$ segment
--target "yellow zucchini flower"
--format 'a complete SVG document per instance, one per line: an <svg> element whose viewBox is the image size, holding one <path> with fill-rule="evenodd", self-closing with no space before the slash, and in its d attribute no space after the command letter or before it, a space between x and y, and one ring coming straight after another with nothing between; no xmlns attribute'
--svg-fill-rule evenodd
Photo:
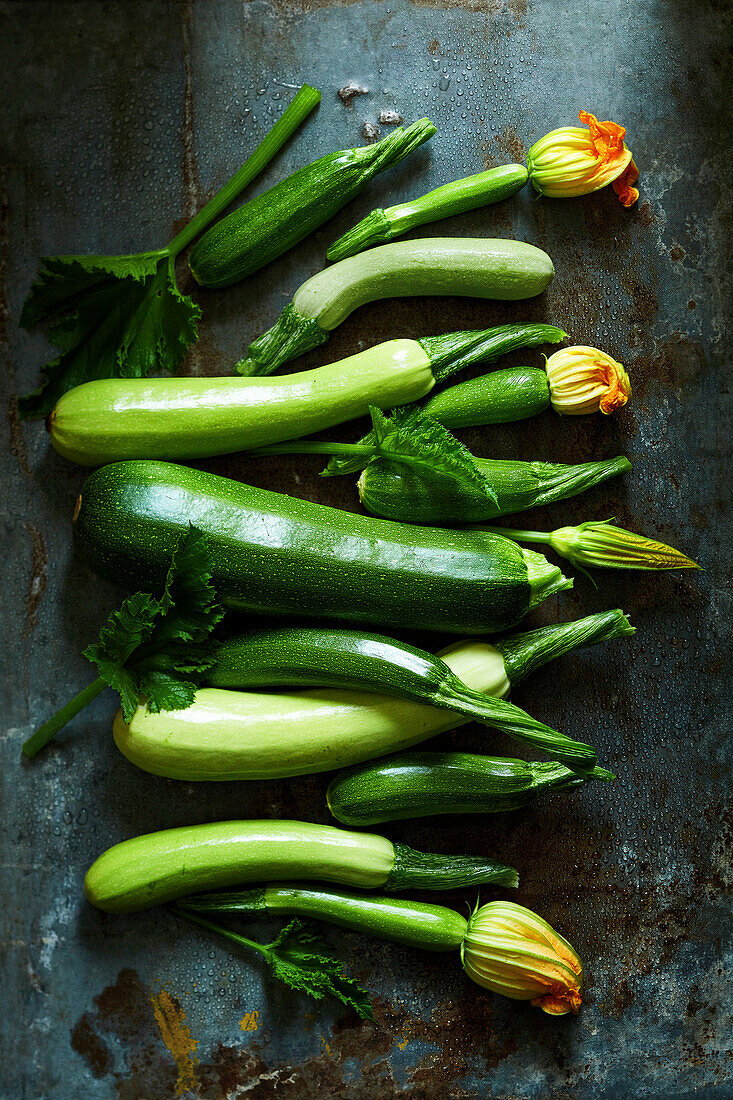
<svg viewBox="0 0 733 1100"><path fill-rule="evenodd" d="M552 1015L577 1014L582 1000L583 978L582 963L572 946L531 910L510 902L494 902L474 909L461 950L463 966L469 976L481 986L513 999L530 1000L533 1005Z"/></svg>
<svg viewBox="0 0 733 1100"><path fill-rule="evenodd" d="M624 141L626 129L610 121L599 122L595 116L585 111L579 111L579 119L588 128L564 127L552 131L531 146L527 158L529 177L535 190L548 197L561 198L581 196L611 184L622 204L628 208L637 201L640 192L633 186L639 175L631 153Z"/></svg>
<svg viewBox="0 0 733 1100"><path fill-rule="evenodd" d="M627 373L621 364L599 349L587 346L575 346L558 350L546 360L546 369L550 391L551 403L557 412L566 415L577 415L600 411L607 415L626 404L631 396L631 384Z"/></svg>

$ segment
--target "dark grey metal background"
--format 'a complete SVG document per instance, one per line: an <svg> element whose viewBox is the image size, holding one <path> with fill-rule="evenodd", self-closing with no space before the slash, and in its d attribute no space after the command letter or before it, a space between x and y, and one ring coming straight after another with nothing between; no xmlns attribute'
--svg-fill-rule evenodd
<svg viewBox="0 0 733 1100"><path fill-rule="evenodd" d="M0 2L2 194L0 204L0 351L5 397L2 774L4 1004L3 1098L160 1100L176 1094L178 1072L156 1022L150 997L163 986L185 1013L198 1060L189 1097L536 1098L733 1096L729 975L731 832L725 806L730 732L726 513L731 412L724 370L729 139L728 4L674 0L513 0L322 2L203 0L192 3ZM200 342L186 364L191 372L226 373L251 338L273 320L302 278L320 268L327 243L370 209L493 164L522 157L531 141L556 125L572 123L581 106L626 124L641 174L641 202L627 213L609 191L568 203L535 200L528 190L512 202L426 229L426 233L517 235L549 250L558 275L545 299L510 306L442 300L383 303L358 311L308 363L330 360L391 335L420 335L520 318L559 322L578 343L598 343L627 364L634 383L634 403L615 418L559 422L554 416L464 437L481 454L577 461L626 452L635 464L629 478L527 520L539 525L607 516L678 545L705 565L705 573L662 576L604 573L541 610L534 622L623 605L639 628L635 639L568 658L533 678L515 699L540 718L594 744L619 780L497 820L450 819L403 824L385 832L420 847L497 853L521 871L519 899L540 911L577 945L587 965L589 990L579 1019L548 1019L533 1008L486 995L463 978L458 958L427 955L331 932L331 942L377 996L374 1024L283 991L252 961L158 911L127 918L102 916L82 901L82 874L103 848L129 835L182 823L257 814L325 821L325 776L263 784L194 785L162 781L135 770L115 749L109 733L114 701L102 696L51 750L31 765L20 758L21 741L90 675L79 653L121 594L92 577L71 551L70 516L83 475L52 453L41 425L18 423L13 396L34 387L47 347L42 335L20 333L16 323L40 253L134 250L163 243L234 170L304 80L323 89L322 107L252 189L253 193L328 150L359 143L361 126L385 107L436 121L437 136L301 247L246 282L220 293L194 292L204 311ZM293 457L269 465L235 457L209 463L210 468L303 496L355 508L353 486L318 480L319 462ZM351 77L371 89L348 110L335 93ZM445 744L481 747L487 736L474 728L442 739Z"/></svg>

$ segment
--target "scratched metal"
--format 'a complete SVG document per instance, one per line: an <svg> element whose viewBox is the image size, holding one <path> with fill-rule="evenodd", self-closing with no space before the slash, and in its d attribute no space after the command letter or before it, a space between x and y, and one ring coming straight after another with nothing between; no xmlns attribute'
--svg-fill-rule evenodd
<svg viewBox="0 0 733 1100"><path fill-rule="evenodd" d="M730 407L725 374L725 214L730 195L727 44L731 9L719 2L510 0L325 2L38 2L2 2L0 353L5 396L3 730L3 1098L160 1100L167 1097L524 1098L732 1097L730 994L723 996L730 935L731 830L726 811L730 602L726 580ZM538 201L530 194L423 232L519 236L548 249L558 274L544 300L505 306L467 301L396 301L361 309L307 363L323 362L393 335L420 335L520 318L554 321L581 343L599 344L626 362L634 383L634 404L615 418L559 422L550 413L530 423L465 434L479 454L574 461L626 453L635 464L628 478L526 520L541 525L607 516L678 545L706 566L700 575L601 574L541 610L535 622L623 605L639 628L635 639L568 658L532 679L515 700L548 722L594 744L618 780L502 819L407 822L385 831L418 847L495 853L521 870L519 900L537 909L576 944L587 965L588 993L579 1019L549 1019L531 1007L486 995L463 978L458 957L432 956L330 932L331 943L375 995L375 1023L362 1023L333 1003L309 1001L274 985L256 962L157 911L126 918L101 916L82 900L82 875L97 853L126 836L177 824L251 815L325 820L325 776L270 783L198 786L160 780L137 771L116 752L110 736L112 697L102 697L34 764L20 761L21 740L90 676L80 653L121 593L93 578L70 550L70 515L83 475L51 452L41 424L18 424L13 396L34 387L47 347L42 334L19 332L17 319L40 253L136 250L161 243L227 178L304 80L324 89L322 107L256 183L253 194L317 155L359 142L361 127L389 107L410 120L428 113L439 129L434 139L299 248L236 288L195 294L205 313L187 371L225 373L252 337L271 322L302 279L320 268L327 244L368 211L469 172L523 156L530 141L587 108L625 123L641 172L641 201L627 213L609 191L569 203ZM237 457L209 463L210 468L313 499L356 508L352 485L317 479L318 461L297 458L265 463ZM476 728L442 738L442 743L479 748L489 742ZM336 95L349 78L371 90L347 108Z"/></svg>

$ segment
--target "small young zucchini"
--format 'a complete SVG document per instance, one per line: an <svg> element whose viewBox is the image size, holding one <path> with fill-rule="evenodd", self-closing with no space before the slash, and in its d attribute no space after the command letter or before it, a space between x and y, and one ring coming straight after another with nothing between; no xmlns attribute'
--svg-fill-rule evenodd
<svg viewBox="0 0 733 1100"><path fill-rule="evenodd" d="M550 407L551 399L548 377L544 370L522 366L495 371L459 383L430 396L422 410L451 430L459 428L484 426L517 421L535 416Z"/></svg>
<svg viewBox="0 0 733 1100"><path fill-rule="evenodd" d="M269 883L242 891L193 895L178 903L177 908L187 912L206 914L259 913L294 915L324 921L352 931L370 934L378 938L430 951L459 950L468 929L468 921L460 914L444 906L416 901L371 895L337 888L319 889L308 883Z"/></svg>
<svg viewBox="0 0 733 1100"><path fill-rule="evenodd" d="M403 463L381 458L373 459L363 470L358 481L359 499L369 512L389 519L426 525L447 525L480 522L572 497L612 477L630 470L632 465L625 457L619 456L610 460L572 465L474 458L475 465L485 475L495 494L495 501L473 484L442 475L415 470Z"/></svg>
<svg viewBox="0 0 733 1100"><path fill-rule="evenodd" d="M241 689L294 686L352 688L405 698L450 710L498 729L511 737L534 746L555 759L564 760L579 768L594 767L596 754L588 746L578 743L540 723L518 708L491 695L474 691L461 681L439 657L388 637L356 630L307 626L256 631L223 643L206 678L212 686Z"/></svg>
<svg viewBox="0 0 733 1100"><path fill-rule="evenodd" d="M436 129L426 117L406 128L399 128L376 144L331 153L300 169L287 178L242 206L217 223L202 236L192 251L189 266L194 277L201 286L225 287L256 271L297 244L360 193L374 176L400 161L435 134Z"/></svg>
<svg viewBox="0 0 733 1100"><path fill-rule="evenodd" d="M349 832L333 827L298 821L251 820L216 822L170 829L129 839L105 851L90 867L85 877L85 894L91 903L107 912L134 912L199 891L265 879L271 874L284 879L308 877L368 889L380 887L393 891L408 889L446 889L491 882L515 887L519 879L515 870L488 858L422 853L374 834Z"/></svg>
<svg viewBox="0 0 733 1100"><path fill-rule="evenodd" d="M611 772L597 767L580 775L557 763L532 762L456 752L444 753L415 752L402 754L352 768L339 774L330 782L327 792L327 804L332 814L340 823L352 826L362 826L388 821L442 814L503 812L523 808L542 794L552 791L566 792L582 786L587 779L612 780Z"/></svg>
<svg viewBox="0 0 733 1100"><path fill-rule="evenodd" d="M385 209L376 209L330 246L326 257L332 261L339 261L379 244L387 243L418 226L472 210L511 197L525 185L528 179L526 166L509 163L475 175L450 182L416 199Z"/></svg>
<svg viewBox="0 0 733 1100"><path fill-rule="evenodd" d="M186 377L101 379L80 385L63 395L46 421L52 445L63 456L87 467L133 458L192 459L260 447L317 431L366 414L370 405L387 408L426 396L438 381L475 362L488 363L510 350L563 340L564 333L553 326L541 324L513 324L478 331L451 333L419 340L398 339L382 343L350 357L312 370L274 378Z"/></svg>
<svg viewBox="0 0 733 1100"><path fill-rule="evenodd" d="M315 275L301 285L275 325L250 345L247 357L236 366L241 375L270 374L285 362L325 342L332 331L356 308L374 300L400 296L445 295L507 300L523 299L541 294L553 279L554 268L550 257L537 247L516 240L481 238L428 238L387 244L341 261Z"/></svg>
<svg viewBox="0 0 733 1100"><path fill-rule="evenodd" d="M118 712L112 732L118 748L135 765L153 774L189 781L270 779L339 769L412 746L471 720L467 715L401 697L335 688L267 693L202 688L191 706L181 711L152 713L141 704L128 725ZM475 640L460 642L441 653L442 660L468 689L502 698L540 666L578 647L591 645L635 633L621 610L616 610L507 637L490 644Z"/></svg>
<svg viewBox="0 0 733 1100"><path fill-rule="evenodd" d="M75 537L92 569L119 582L162 584L178 541L192 523L206 538L212 562L212 577L220 600L231 608L274 614L288 614L463 633L507 630L547 596L571 586L559 569L534 552L521 550L514 541L480 531L456 531L410 526L354 514L250 486L195 469L149 461L115 463L93 472L84 483L75 516Z"/></svg>

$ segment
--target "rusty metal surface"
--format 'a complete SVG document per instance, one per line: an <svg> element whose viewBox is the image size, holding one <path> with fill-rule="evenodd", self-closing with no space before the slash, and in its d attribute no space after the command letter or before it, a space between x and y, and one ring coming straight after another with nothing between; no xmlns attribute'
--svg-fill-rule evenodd
<svg viewBox="0 0 733 1100"><path fill-rule="evenodd" d="M725 221L730 186L725 115L730 9L719 2L514 0L314 2L122 2L1 2L0 349L5 396L2 897L4 1041L2 1098L311 1098L672 1098L733 1096L729 991L731 824L726 805L730 734L729 560L730 408L727 384ZM635 465L628 478L526 519L539 525L607 516L678 545L706 566L701 575L601 574L595 590L584 577L534 621L622 606L638 626L636 638L572 657L532 678L515 700L542 719L596 745L618 782L487 822L463 818L400 824L385 831L418 847L495 853L521 870L519 900L540 911L579 948L590 978L580 1018L554 1020L529 1007L483 994L463 977L458 960L331 933L332 944L376 995L376 1022L363 1024L331 1003L314 1003L274 985L255 962L156 911L126 918L100 915L81 899L82 876L93 858L114 841L155 828L240 815L290 816L326 822L325 777L252 784L193 785L163 781L137 771L117 753L110 736L111 698L103 696L33 765L20 759L20 743L58 704L85 684L90 671L79 654L121 594L92 578L70 549L70 515L83 475L52 453L41 425L18 423L13 396L34 387L47 348L41 333L21 334L16 323L40 253L132 250L162 242L225 180L304 79L324 90L322 107L252 189L252 194L317 155L358 142L362 125L392 107L409 120L427 113L439 127L435 138L298 249L238 287L196 295L204 309L201 338L186 367L193 372L224 372L306 276L320 268L326 245L370 208L523 154L530 141L585 108L624 122L642 173L640 203L626 213L609 192L563 204L530 196L452 220L450 234L516 235L548 249L558 276L544 299L504 307L467 301L398 301L360 309L307 364L326 361L392 335L419 335L519 318L565 325L575 341L608 347L632 372L635 402L618 416L558 424L553 416L464 436L478 454L577 461L626 452ZM209 463L210 468L301 496L356 508L352 485L318 480L319 462L298 458L261 463L236 457ZM371 89L347 108L336 93L350 78ZM472 727L441 742L479 749L485 737Z"/></svg>

